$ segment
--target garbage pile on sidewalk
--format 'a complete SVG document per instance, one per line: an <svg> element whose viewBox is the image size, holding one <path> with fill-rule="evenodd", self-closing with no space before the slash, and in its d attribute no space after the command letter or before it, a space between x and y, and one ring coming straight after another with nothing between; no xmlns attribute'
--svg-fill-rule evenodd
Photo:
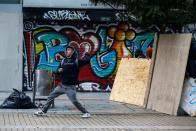
<svg viewBox="0 0 196 131"><path fill-rule="evenodd" d="M36 106L31 102L31 98L28 96L23 92L16 90L18 89L13 89L13 91L9 96L9 97L4 100L4 101L0 106L1 109L27 109L36 108Z"/></svg>

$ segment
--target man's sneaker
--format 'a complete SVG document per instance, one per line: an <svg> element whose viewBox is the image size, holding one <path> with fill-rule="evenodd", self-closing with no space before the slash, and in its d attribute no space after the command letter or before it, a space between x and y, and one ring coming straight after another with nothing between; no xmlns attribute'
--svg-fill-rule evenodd
<svg viewBox="0 0 196 131"><path fill-rule="evenodd" d="M85 113L80 117L85 118L90 118L91 117L90 113Z"/></svg>
<svg viewBox="0 0 196 131"><path fill-rule="evenodd" d="M47 116L47 113L45 113L41 110L39 111L34 113L35 116Z"/></svg>

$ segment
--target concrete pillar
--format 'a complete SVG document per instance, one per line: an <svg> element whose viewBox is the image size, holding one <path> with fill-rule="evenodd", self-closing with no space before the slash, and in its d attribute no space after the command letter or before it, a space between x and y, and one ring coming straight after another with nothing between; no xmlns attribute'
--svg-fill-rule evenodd
<svg viewBox="0 0 196 131"><path fill-rule="evenodd" d="M14 88L22 90L22 60L23 34L23 28L22 5L20 4L0 4L0 91L11 91L13 87Z"/></svg>

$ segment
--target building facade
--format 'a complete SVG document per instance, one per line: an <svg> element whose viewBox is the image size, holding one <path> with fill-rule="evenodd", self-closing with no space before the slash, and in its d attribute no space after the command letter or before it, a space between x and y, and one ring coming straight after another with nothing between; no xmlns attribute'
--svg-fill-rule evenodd
<svg viewBox="0 0 196 131"><path fill-rule="evenodd" d="M85 65L80 69L79 76L79 85L78 90L83 91L110 91L112 87L117 69L121 58L124 57L135 57L136 50L140 50L146 57L146 50L152 47L152 45L154 38L154 33L148 32L133 26L129 23L122 21L123 7L115 8L105 5L94 5L87 0L43 0L25 0L21 1L12 1L14 2L18 2L20 12L11 19L6 19L12 23L16 32L12 32L15 37L6 37L7 40L13 40L13 42L9 42L7 43L12 43L11 47L13 47L12 53L17 54L12 56L18 56L11 59L16 61L16 63L8 63L11 65L20 65L18 66L14 66L13 73L15 73L16 69L20 69L17 76L12 75L18 83L17 88L24 90L32 90L34 82L35 71L38 69L52 71L56 70L63 56L63 50L68 45L74 46L78 52L79 56L79 59L83 59L85 53L88 52L91 54L91 59L89 64ZM9 74L3 81L7 78L8 85L2 84L5 88L5 90L16 88L16 84L12 85L9 81ZM8 30L7 33L10 33L13 29L5 22L1 26L2 29ZM8 68L6 63L3 68ZM8 69L4 71L6 72L12 71ZM9 10L8 5L6 5L7 10ZM5 7L5 3L1 5ZM2 34L6 34L2 30ZM58 77L56 81L58 84ZM18 17L17 21L15 17ZM6 43L7 41L2 43ZM6 55L5 59L7 59Z"/></svg>

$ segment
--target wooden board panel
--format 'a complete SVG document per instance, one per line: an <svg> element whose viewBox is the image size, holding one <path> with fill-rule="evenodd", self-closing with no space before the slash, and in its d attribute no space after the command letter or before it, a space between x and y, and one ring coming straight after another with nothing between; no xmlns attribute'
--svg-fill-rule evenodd
<svg viewBox="0 0 196 131"><path fill-rule="evenodd" d="M179 106L182 90L184 80L186 65L190 47L191 39L192 35L190 34L172 34L166 35L160 35L157 52L153 75L150 92L147 107L149 109L151 109L165 113L175 115L177 115L177 111Z"/></svg>
<svg viewBox="0 0 196 131"><path fill-rule="evenodd" d="M154 68L155 61L156 59L157 48L158 38L156 33L155 35L153 44L153 48L151 62L149 72L148 80L147 84L145 97L144 100L144 105L145 109L147 106L147 102L149 97L149 93L151 85L152 79Z"/></svg>
<svg viewBox="0 0 196 131"><path fill-rule="evenodd" d="M110 100L121 102L138 105L143 106L144 106L144 102L146 91L147 84L149 72L150 64L150 60L144 59L130 58L123 58L119 66L117 73L112 90L110 97Z"/></svg>

